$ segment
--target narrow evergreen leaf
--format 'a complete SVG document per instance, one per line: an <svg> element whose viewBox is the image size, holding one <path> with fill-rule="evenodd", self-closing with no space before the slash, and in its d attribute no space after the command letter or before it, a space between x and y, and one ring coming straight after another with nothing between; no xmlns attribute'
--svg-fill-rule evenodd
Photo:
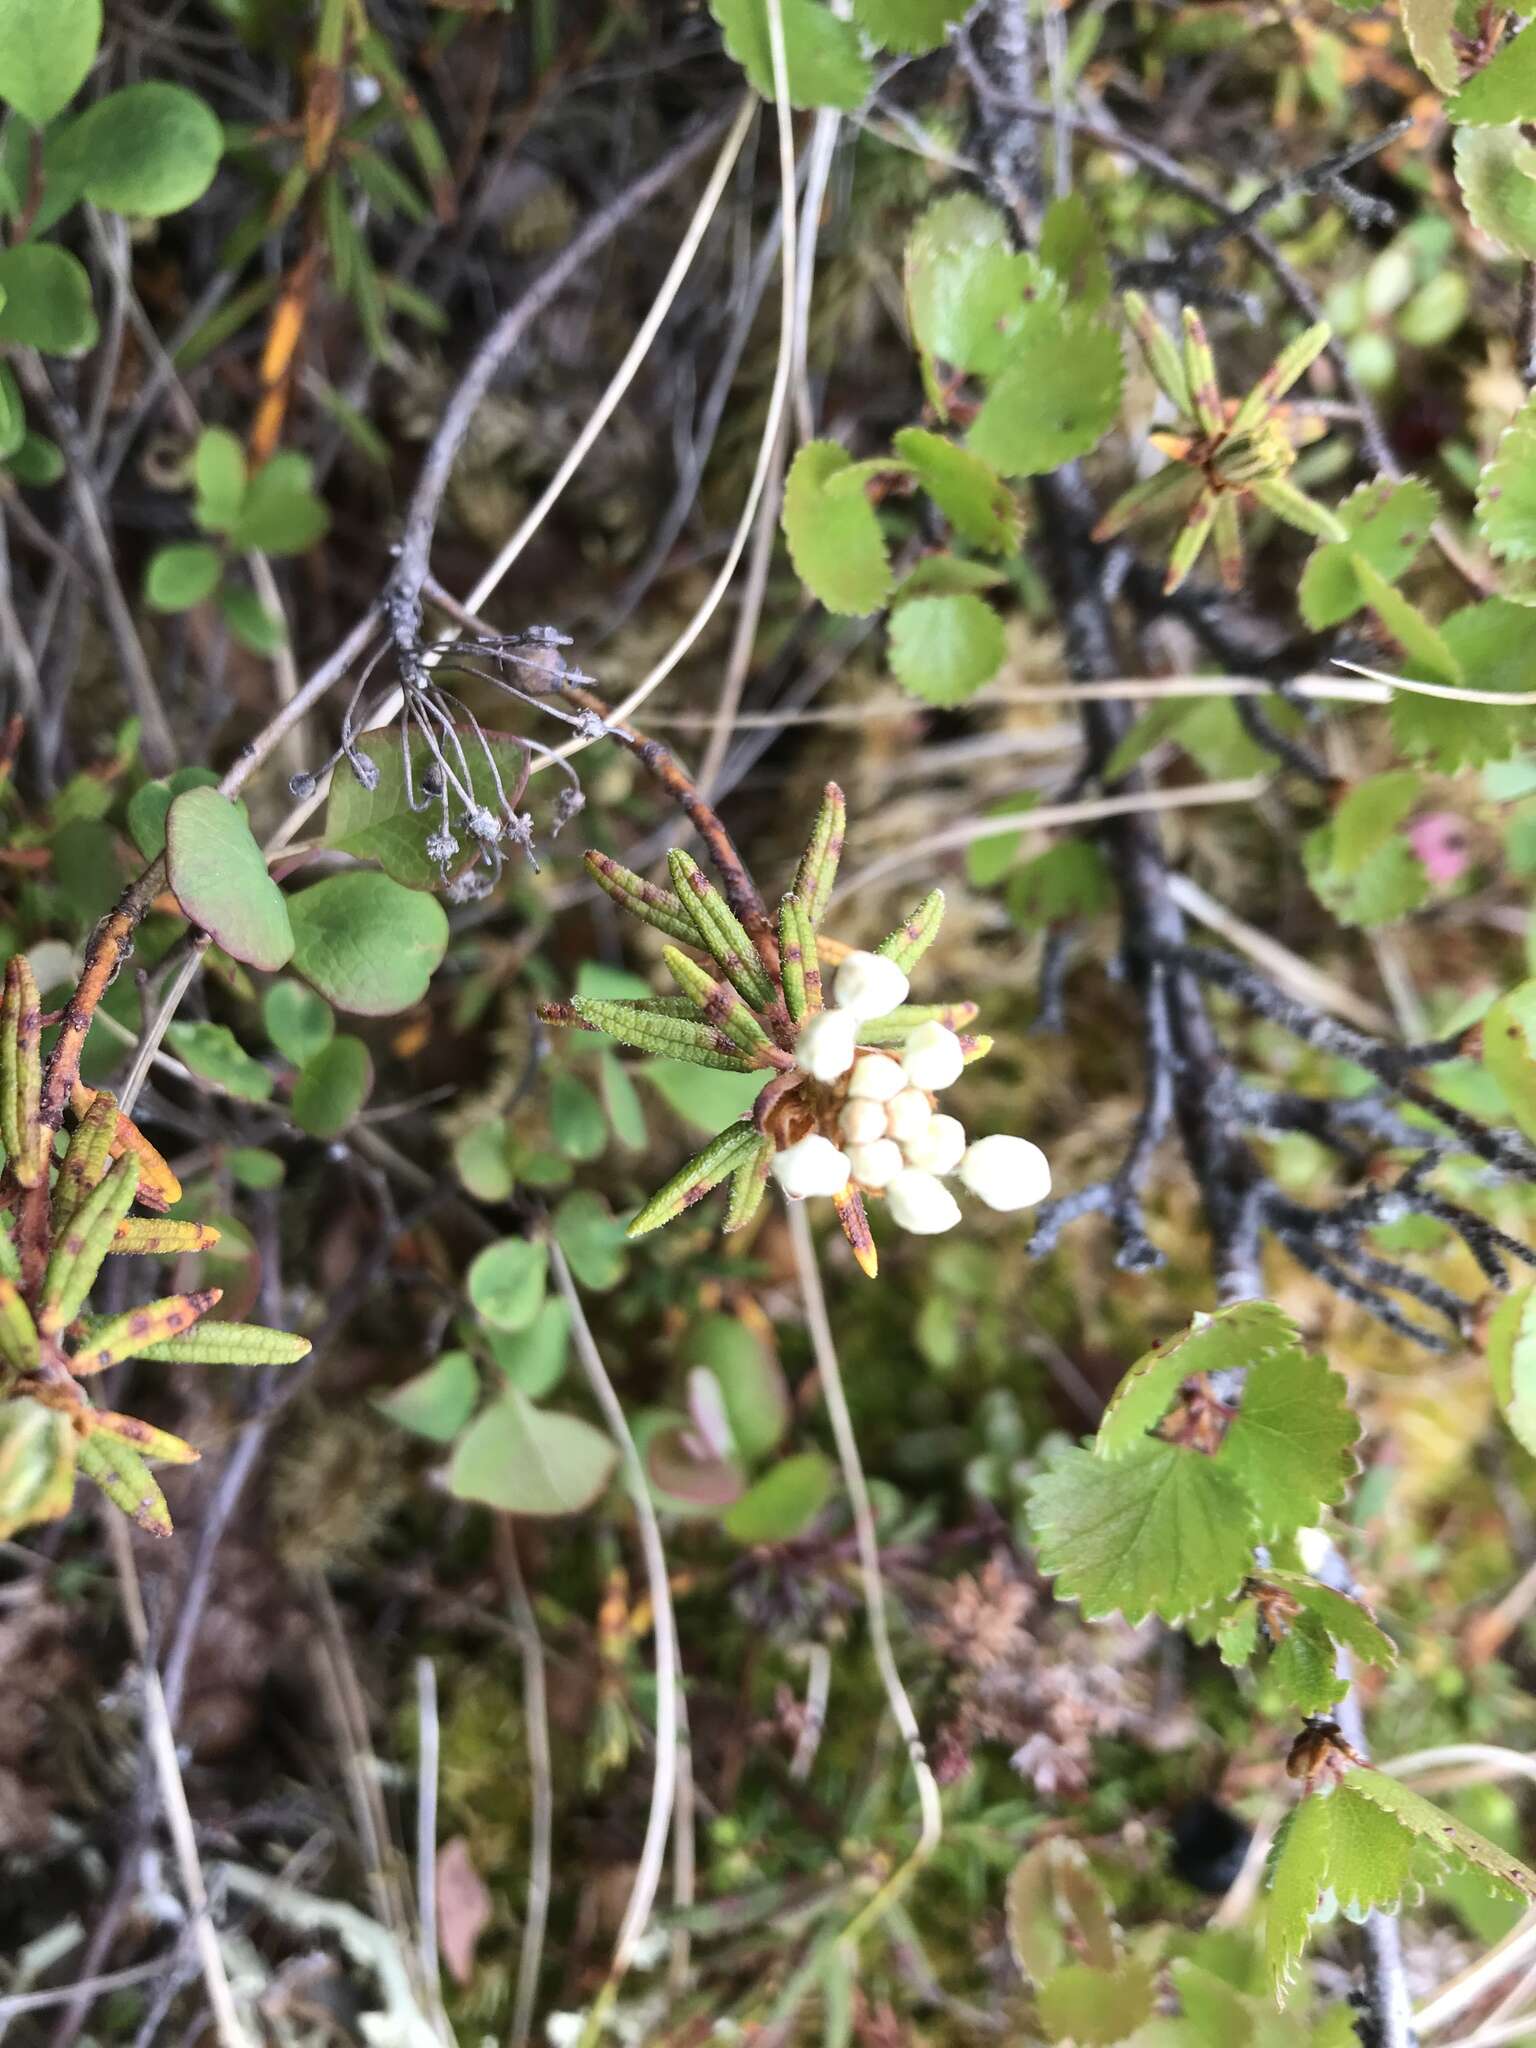
<svg viewBox="0 0 1536 2048"><path fill-rule="evenodd" d="M682 991L694 1001L706 1023L714 1026L739 1048L750 1055L771 1048L771 1041L766 1030L729 985L718 982L695 962L671 946L663 948L663 959Z"/></svg>
<svg viewBox="0 0 1536 2048"><path fill-rule="evenodd" d="M78 1377L90 1376L130 1357L145 1355L151 1347L177 1337L192 1328L222 1297L221 1289L211 1288L158 1300L116 1317L96 1328L71 1358L71 1371Z"/></svg>
<svg viewBox="0 0 1536 2048"><path fill-rule="evenodd" d="M719 1134L652 1195L627 1226L629 1237L644 1235L672 1221L743 1165L758 1160L764 1140L753 1125L745 1123L730 1126Z"/></svg>
<svg viewBox="0 0 1536 2048"><path fill-rule="evenodd" d="M944 913L945 899L942 889L934 889L906 915L901 924L874 949L881 957L888 958L909 975L935 938Z"/></svg>
<svg viewBox="0 0 1536 2048"><path fill-rule="evenodd" d="M266 1327L233 1322L205 1321L169 1339L148 1343L132 1355L170 1363L205 1364L225 1364L249 1367L292 1364L305 1357L313 1349L309 1339Z"/></svg>
<svg viewBox="0 0 1536 2048"><path fill-rule="evenodd" d="M138 1451L105 1431L80 1439L77 1452L79 1470L96 1484L109 1500L147 1533L163 1538L172 1535L172 1523L165 1497Z"/></svg>
<svg viewBox="0 0 1536 2048"><path fill-rule="evenodd" d="M835 782L825 785L822 803L813 825L810 838L797 866L792 892L804 907L813 928L819 924L826 911L835 883L847 829L846 804L842 790Z"/></svg>
<svg viewBox="0 0 1536 2048"><path fill-rule="evenodd" d="M41 1303L40 1329L50 1335L65 1327L81 1309L108 1252L117 1227L133 1203L139 1176L138 1160L132 1153L123 1155L94 1190L55 1240L46 1271Z"/></svg>
<svg viewBox="0 0 1536 2048"><path fill-rule="evenodd" d="M738 1164L732 1172L729 1198L723 1230L728 1234L744 1229L754 1218L765 1194L774 1150L771 1140L762 1138L756 1151Z"/></svg>
<svg viewBox="0 0 1536 2048"><path fill-rule="evenodd" d="M724 1071L741 1072L749 1070L751 1064L721 1030L699 1018L697 1007L687 999L687 1016L662 1012L649 1002L633 1003L624 1000L575 997L569 1005L541 1005L540 1014L548 1023L572 1022L563 1012L570 1010L574 1020L636 1049Z"/></svg>
<svg viewBox="0 0 1536 2048"><path fill-rule="evenodd" d="M19 953L9 960L5 970L3 999L0 1003L0 1138L10 1171L19 1185L32 1188L47 1171L40 1121L41 1069L41 1000L29 961Z"/></svg>
<svg viewBox="0 0 1536 2048"><path fill-rule="evenodd" d="M29 1309L18 1285L9 1277L0 1274L0 1363L14 1372L31 1372L38 1364L39 1348L38 1334Z"/></svg>
<svg viewBox="0 0 1536 2048"><path fill-rule="evenodd" d="M110 1094L103 1091L94 1096L85 1117L76 1125L52 1193L52 1220L55 1233L75 1215L109 1169L118 1120L117 1100Z"/></svg>
<svg viewBox="0 0 1536 2048"><path fill-rule="evenodd" d="M754 1008L766 1008L774 999L774 989L747 932L705 874L683 849L674 849L668 853L668 866L677 895L696 928L696 942L711 956L743 999Z"/></svg>
<svg viewBox="0 0 1536 2048"><path fill-rule="evenodd" d="M621 908L675 940L685 944L695 944L696 932L693 922L678 899L669 892L647 881L607 855L589 850L584 857L585 865L595 881Z"/></svg>

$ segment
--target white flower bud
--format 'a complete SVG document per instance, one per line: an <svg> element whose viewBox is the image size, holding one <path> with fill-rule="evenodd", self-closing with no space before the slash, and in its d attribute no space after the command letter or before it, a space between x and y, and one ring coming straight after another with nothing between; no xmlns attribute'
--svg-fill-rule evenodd
<svg viewBox="0 0 1536 2048"><path fill-rule="evenodd" d="M869 1145L886 1136L886 1113L883 1105L872 1100L857 1098L848 1101L841 1112L840 1127L843 1136L851 1145Z"/></svg>
<svg viewBox="0 0 1536 2048"><path fill-rule="evenodd" d="M887 1135L899 1144L904 1145L917 1141L925 1135L933 1113L929 1097L921 1089L906 1087L886 1105L885 1127Z"/></svg>
<svg viewBox="0 0 1536 2048"><path fill-rule="evenodd" d="M964 1128L956 1118L945 1114L935 1114L930 1118L926 1130L903 1147L908 1164L939 1176L952 1173L959 1164L966 1149L967 1141Z"/></svg>
<svg viewBox="0 0 1536 2048"><path fill-rule="evenodd" d="M892 1217L901 1228L916 1234L938 1234L953 1228L961 1219L961 1212L951 1193L937 1177L918 1168L906 1167L891 1180L885 1192Z"/></svg>
<svg viewBox="0 0 1536 2048"><path fill-rule="evenodd" d="M1044 1153L1030 1141L1011 1135L991 1135L971 1143L959 1167L959 1179L973 1193L994 1210L1013 1211L1037 1204L1049 1194L1051 1186L1050 1168Z"/></svg>
<svg viewBox="0 0 1536 2048"><path fill-rule="evenodd" d="M854 1062L857 1040L857 1019L850 1013L835 1010L820 1012L811 1018L800 1031L796 1047L796 1061L816 1080L829 1084L848 1071Z"/></svg>
<svg viewBox="0 0 1536 2048"><path fill-rule="evenodd" d="M908 1079L914 1086L931 1091L946 1089L958 1079L964 1064L963 1048L956 1034L938 1021L933 1020L919 1026L907 1039L902 1056L902 1065Z"/></svg>
<svg viewBox="0 0 1536 2048"><path fill-rule="evenodd" d="M884 1189L906 1166L900 1147L887 1138L881 1136L876 1141L852 1146L848 1154L854 1178L866 1187L875 1190Z"/></svg>
<svg viewBox="0 0 1536 2048"><path fill-rule="evenodd" d="M836 968L833 983L834 998L837 1006L861 1020L884 1016L905 1001L909 987L907 976L894 962L872 952L856 951L849 954Z"/></svg>
<svg viewBox="0 0 1536 2048"><path fill-rule="evenodd" d="M850 1077L848 1092L851 1098L868 1100L878 1103L887 1103L906 1086L906 1078L898 1061L883 1053L870 1052L860 1055L855 1062Z"/></svg>
<svg viewBox="0 0 1536 2048"><path fill-rule="evenodd" d="M847 1156L822 1135L813 1133L774 1154L772 1172L786 1196L796 1199L840 1193L850 1178L850 1164Z"/></svg>

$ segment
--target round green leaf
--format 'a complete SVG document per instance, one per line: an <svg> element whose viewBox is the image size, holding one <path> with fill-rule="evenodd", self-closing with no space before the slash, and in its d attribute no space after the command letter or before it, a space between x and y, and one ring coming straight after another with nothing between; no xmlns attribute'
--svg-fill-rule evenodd
<svg viewBox="0 0 1536 2048"><path fill-rule="evenodd" d="M961 18L966 10L962 0L855 0L854 15L860 25L876 44L908 54L923 54L938 48L945 40L949 24Z"/></svg>
<svg viewBox="0 0 1536 2048"><path fill-rule="evenodd" d="M589 1089L574 1075L563 1073L556 1076L551 1088L549 1112L551 1133L559 1150L576 1161L590 1161L600 1156L607 1144L607 1124L599 1102Z"/></svg>
<svg viewBox="0 0 1536 2048"><path fill-rule="evenodd" d="M1522 29L1513 39L1502 45L1449 103L1446 110L1453 122L1480 127L1495 127L1531 119L1536 113L1536 24Z"/></svg>
<svg viewBox="0 0 1536 2048"><path fill-rule="evenodd" d="M272 1094L274 1084L270 1072L244 1050L227 1026L204 1021L175 1022L166 1033L171 1047L193 1073L212 1082L237 1099L265 1102Z"/></svg>
<svg viewBox="0 0 1536 2048"><path fill-rule="evenodd" d="M324 1140L336 1137L347 1127L370 1095L373 1081L372 1061L365 1043L351 1034L340 1034L303 1066L296 1080L292 1100L293 1118L300 1128L313 1137Z"/></svg>
<svg viewBox="0 0 1536 2048"><path fill-rule="evenodd" d="M585 1287L601 1293L619 1284L628 1266L626 1222L614 1218L603 1198L591 1190L577 1189L564 1198L551 1219L554 1234L578 1281Z"/></svg>
<svg viewBox="0 0 1536 2048"><path fill-rule="evenodd" d="M890 625L889 656L892 672L905 687L928 702L947 705L965 701L996 674L1005 652L1002 620L982 598L971 594L917 597L897 608Z"/></svg>
<svg viewBox="0 0 1536 2048"><path fill-rule="evenodd" d="M551 1392L563 1377L566 1365L570 1328L570 1310L560 1296L547 1296L529 1325L521 1332L509 1333L490 1328L485 1332L492 1358L511 1384L536 1401Z"/></svg>
<svg viewBox="0 0 1536 2048"><path fill-rule="evenodd" d="M170 778L149 782L136 791L127 806L127 824L135 843L146 860L156 860L165 850L167 819L171 803L185 790L202 787L215 788L219 779L212 770L201 767L189 767L176 771Z"/></svg>
<svg viewBox="0 0 1536 2048"><path fill-rule="evenodd" d="M1486 1354L1493 1393L1513 1434L1526 1450L1536 1454L1536 1285L1526 1285L1506 1297L1490 1319Z"/></svg>
<svg viewBox="0 0 1536 2048"><path fill-rule="evenodd" d="M240 808L211 788L196 788L174 798L166 820L166 855L169 883L191 922L210 933L231 957L267 972L286 964L295 946L285 897L267 872L265 859Z"/></svg>
<svg viewBox="0 0 1536 2048"><path fill-rule="evenodd" d="M534 1321L544 1297L548 1259L547 1246L533 1240L508 1238L485 1247L470 1265L466 1284L470 1301L487 1324L498 1330L513 1332L525 1330Z"/></svg>
<svg viewBox="0 0 1536 2048"><path fill-rule="evenodd" d="M474 1126L455 1141L453 1154L455 1167L466 1190L478 1201L492 1203L506 1201L515 1185L505 1121L499 1118L492 1118Z"/></svg>
<svg viewBox="0 0 1536 2048"><path fill-rule="evenodd" d="M450 1443L471 1417L479 1392L479 1380L472 1356L462 1349L445 1352L434 1364L385 1395L373 1398L372 1405L401 1427L432 1442Z"/></svg>
<svg viewBox="0 0 1536 2048"><path fill-rule="evenodd" d="M219 592L219 607L227 627L236 640L249 651L261 657L271 657L283 647L286 637L283 620L265 609L252 590L230 585Z"/></svg>
<svg viewBox="0 0 1536 2048"><path fill-rule="evenodd" d="M49 244L25 244L0 251L0 341L35 347L51 354L70 356L82 354L95 344L98 333L89 277L80 262L67 251Z"/></svg>
<svg viewBox="0 0 1536 2048"><path fill-rule="evenodd" d="M270 1191L281 1185L285 1177L285 1161L277 1154L262 1147L235 1147L226 1156L226 1162L235 1180L240 1186L253 1191Z"/></svg>
<svg viewBox="0 0 1536 2048"><path fill-rule="evenodd" d="M0 96L36 127L44 126L67 105L87 76L100 42L102 23L101 0L0 0Z"/></svg>
<svg viewBox="0 0 1536 2048"><path fill-rule="evenodd" d="M211 427L201 432L193 455L194 513L198 525L208 532L228 533L239 516L247 485L247 468L243 449L238 437L225 428Z"/></svg>
<svg viewBox="0 0 1536 2048"><path fill-rule="evenodd" d="M242 549L258 549L275 556L303 552L324 535L329 523L329 512L314 491L312 465L307 457L292 451L277 451L250 480L231 533L233 544Z"/></svg>
<svg viewBox="0 0 1536 2048"><path fill-rule="evenodd" d="M8 460L9 469L16 481L30 488L45 488L60 481L64 472L63 453L54 442L44 436L27 432Z"/></svg>
<svg viewBox="0 0 1536 2048"><path fill-rule="evenodd" d="M726 1533L742 1544L784 1543L800 1536L829 1499L832 1486L832 1467L820 1452L810 1451L782 1460L754 1484L727 1511L721 1520Z"/></svg>
<svg viewBox="0 0 1536 2048"><path fill-rule="evenodd" d="M889 595L893 578L877 515L860 488L833 494L826 486L853 464L844 449L829 441L812 441L798 450L784 492L782 522L794 568L809 590L831 612L856 615L878 610Z"/></svg>
<svg viewBox="0 0 1536 2048"><path fill-rule="evenodd" d="M76 121L68 141L69 168L80 178L85 196L101 208L138 217L160 217L188 207L203 195L214 177L223 148L223 129L213 112L196 94L169 82L155 81L131 85L100 100Z"/></svg>
<svg viewBox="0 0 1536 2048"><path fill-rule="evenodd" d="M223 568L216 550L201 543L182 543L161 548L151 559L146 576L145 595L152 608L165 613L183 612L205 599L217 585Z"/></svg>
<svg viewBox="0 0 1536 2048"><path fill-rule="evenodd" d="M330 1006L312 990L297 982L286 979L271 985L263 999L263 1024L269 1038L280 1053L296 1067L303 1067L330 1043L335 1031L335 1018Z"/></svg>
<svg viewBox="0 0 1536 2048"><path fill-rule="evenodd" d="M689 1332L680 1355L684 1365L706 1367L719 1387L733 1440L743 1457L754 1463L772 1451L789 1424L790 1404L783 1374L761 1337L736 1316L720 1313L703 1316Z"/></svg>
<svg viewBox="0 0 1536 2048"><path fill-rule="evenodd" d="M617 1462L617 1449L605 1435L584 1420L536 1408L521 1391L514 1388L483 1411L462 1439L448 1473L449 1490L458 1498L480 1502L514 1514L549 1517L575 1513L592 1504L604 1490Z"/></svg>
<svg viewBox="0 0 1536 2048"><path fill-rule="evenodd" d="M448 925L442 906L431 896L402 886L380 873L354 872L325 878L290 900L294 967L336 1007L362 1015L386 1016L403 1010L422 999L447 947Z"/></svg>

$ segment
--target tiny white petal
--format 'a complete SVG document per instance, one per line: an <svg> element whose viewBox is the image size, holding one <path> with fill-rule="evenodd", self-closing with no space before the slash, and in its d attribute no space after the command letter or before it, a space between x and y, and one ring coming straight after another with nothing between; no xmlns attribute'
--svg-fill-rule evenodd
<svg viewBox="0 0 1536 2048"><path fill-rule="evenodd" d="M856 951L846 956L836 969L833 982L834 998L837 1006L861 1020L884 1016L905 1001L909 987L907 976L894 962L872 952Z"/></svg>
<svg viewBox="0 0 1536 2048"><path fill-rule="evenodd" d="M932 1105L928 1097L920 1088L906 1087L886 1105L885 1127L887 1136L904 1145L918 1140L925 1135L933 1114Z"/></svg>
<svg viewBox="0 0 1536 2048"><path fill-rule="evenodd" d="M847 1156L822 1135L813 1133L776 1153L772 1162L772 1171L783 1192L792 1199L839 1194L850 1178L850 1164Z"/></svg>
<svg viewBox="0 0 1536 2048"><path fill-rule="evenodd" d="M857 1043L857 1019L850 1013L835 1010L819 1012L805 1024L798 1037L795 1056L798 1064L817 1080L826 1083L836 1080L853 1065Z"/></svg>
<svg viewBox="0 0 1536 2048"><path fill-rule="evenodd" d="M991 1135L971 1143L960 1164L959 1177L964 1185L987 1205L999 1211L1013 1211L1037 1204L1049 1194L1051 1186L1050 1168L1044 1153L1030 1141L1012 1135Z"/></svg>
<svg viewBox="0 0 1536 2048"><path fill-rule="evenodd" d="M937 1177L918 1168L906 1167L888 1184L885 1193L892 1217L901 1228L916 1234L938 1234L953 1228L961 1219L961 1212L952 1194Z"/></svg>
<svg viewBox="0 0 1536 2048"><path fill-rule="evenodd" d="M964 1054L958 1035L936 1020L931 1020L912 1031L903 1049L902 1064L908 1079L914 1086L932 1091L942 1090L952 1085L963 1070Z"/></svg>
<svg viewBox="0 0 1536 2048"><path fill-rule="evenodd" d="M848 1092L851 1098L870 1100L879 1103L887 1103L907 1085L901 1065L897 1060L883 1053L864 1053L857 1058L851 1073Z"/></svg>
<svg viewBox="0 0 1536 2048"><path fill-rule="evenodd" d="M549 2012L545 2021L545 2038L550 2048L572 2048L584 2032L586 2017L583 2012L557 2011Z"/></svg>
<svg viewBox="0 0 1536 2048"><path fill-rule="evenodd" d="M959 1164L966 1150L967 1140L964 1128L956 1118L945 1114L935 1114L930 1119L925 1131L904 1146L908 1163L936 1175L945 1175L953 1172Z"/></svg>
<svg viewBox="0 0 1536 2048"><path fill-rule="evenodd" d="M854 1178L867 1188L878 1190L883 1189L905 1168L905 1162L900 1147L888 1138L882 1137L873 1142L851 1146L849 1159Z"/></svg>
<svg viewBox="0 0 1536 2048"><path fill-rule="evenodd" d="M841 1113L840 1126L843 1137L852 1145L869 1145L886 1136L886 1110L881 1103L863 1097L848 1100Z"/></svg>

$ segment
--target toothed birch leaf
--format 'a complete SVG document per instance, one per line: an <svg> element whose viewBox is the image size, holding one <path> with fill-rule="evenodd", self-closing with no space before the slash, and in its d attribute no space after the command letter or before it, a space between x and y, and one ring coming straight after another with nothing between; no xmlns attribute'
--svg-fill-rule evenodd
<svg viewBox="0 0 1536 2048"><path fill-rule="evenodd" d="M885 48L918 56L941 47L946 38L948 27L966 12L964 0L854 0L853 16L873 42Z"/></svg>
<svg viewBox="0 0 1536 2048"><path fill-rule="evenodd" d="M1528 1137L1536 1137L1536 980L1526 980L1504 994L1489 1008L1482 1025L1482 1064L1499 1085L1514 1123Z"/></svg>
<svg viewBox="0 0 1536 2048"><path fill-rule="evenodd" d="M1124 361L1117 333L1088 314L1045 300L1026 306L1010 347L1007 366L996 376L968 434L969 448L1006 476L1040 475L1090 450L1113 425L1119 411Z"/></svg>
<svg viewBox="0 0 1536 2048"><path fill-rule="evenodd" d="M853 465L845 450L830 441L812 441L800 449L791 468L784 492L782 523L795 570L812 594L832 613L863 615L882 607L891 590L892 576L886 546L875 511L861 491L834 493L826 486Z"/></svg>
<svg viewBox="0 0 1536 2048"><path fill-rule="evenodd" d="M996 553L1009 554L1017 552L1023 522L1019 500L991 466L966 449L933 432L916 427L898 430L893 445L958 535L973 544Z"/></svg>
<svg viewBox="0 0 1536 2048"><path fill-rule="evenodd" d="M1367 604L1390 635L1398 642L1411 674L1416 678L1448 685L1459 684L1463 679L1463 666L1445 638L1417 608L1381 576L1369 560L1358 551L1350 551L1350 568Z"/></svg>
<svg viewBox="0 0 1536 2048"><path fill-rule="evenodd" d="M1528 261L1536 260L1536 152L1516 123L1501 128L1459 127L1454 140L1455 175L1470 219L1477 228L1514 254Z"/></svg>
<svg viewBox="0 0 1536 2048"><path fill-rule="evenodd" d="M814 0L780 0L789 101L796 108L832 107L851 112L860 107L873 86L872 72L860 49L857 29ZM711 0L711 11L723 34L728 54L742 67L754 89L767 101L775 98L773 67L766 0Z"/></svg>
<svg viewBox="0 0 1536 2048"><path fill-rule="evenodd" d="M1090 1620L1118 1611L1133 1625L1153 1613L1174 1622L1233 1593L1251 1565L1255 1518L1246 1493L1213 1459L1178 1445L1147 1439L1113 1462L1073 1446L1057 1455L1031 1488L1029 1514L1043 1569L1056 1579L1058 1596L1077 1600Z"/></svg>
<svg viewBox="0 0 1536 2048"><path fill-rule="evenodd" d="M1317 1620L1334 1640L1360 1662L1387 1669L1396 1664L1396 1648L1359 1601L1306 1575L1267 1567L1262 1572L1263 1583L1279 1589L1298 1602L1303 1611Z"/></svg>
<svg viewBox="0 0 1536 2048"><path fill-rule="evenodd" d="M1374 1769L1353 1770L1341 1787L1382 1814L1391 1816L1412 1839L1423 1842L1443 1857L1467 1867L1483 1879L1492 1891L1536 1903L1536 1875L1515 1857L1387 1773ZM1341 1892L1346 1904L1358 1902ZM1368 1899L1357 1903L1376 1903Z"/></svg>
<svg viewBox="0 0 1536 2048"><path fill-rule="evenodd" d="M1076 2044L1076 2048L1107 2048L1135 2033L1151 2018L1156 2006L1156 1981L1149 1964L1137 1958L1125 1958L1106 1970L1081 1962L1068 1962L1039 1985L1035 2014L1049 2042Z"/></svg>
<svg viewBox="0 0 1536 2048"><path fill-rule="evenodd" d="M437 899L374 872L351 872L325 878L288 900L295 941L292 965L334 1006L358 1014L385 1017L410 1007L423 997L448 945L448 921Z"/></svg>
<svg viewBox="0 0 1536 2048"><path fill-rule="evenodd" d="M1446 110L1452 122L1481 127L1498 127L1530 120L1536 113L1536 24L1521 29L1512 39L1502 45L1448 103Z"/></svg>
<svg viewBox="0 0 1536 2048"><path fill-rule="evenodd" d="M610 1481L617 1459L617 1449L603 1433L580 1418L539 1409L515 1387L484 1410L462 1438L448 1471L449 1490L458 1498L483 1503L510 1513L554 1518L575 1513L593 1504Z"/></svg>
<svg viewBox="0 0 1536 2048"><path fill-rule="evenodd" d="M1104 245L1088 201L1080 192L1060 196L1047 207L1042 224L1039 245L1040 259L1065 290L1069 303L1085 311L1094 311L1106 306L1112 291L1112 276Z"/></svg>
<svg viewBox="0 0 1536 2048"><path fill-rule="evenodd" d="M980 596L962 595L916 597L900 605L890 622L889 657L893 674L906 689L928 702L945 706L966 701L996 674L1006 652L1002 620Z"/></svg>
<svg viewBox="0 0 1536 2048"><path fill-rule="evenodd" d="M182 791L170 804L166 824L167 880L191 923L208 932L231 957L268 973L281 968L293 954L294 938L285 897L268 873L266 861L241 808L213 789L204 787Z"/></svg>
<svg viewBox="0 0 1536 2048"><path fill-rule="evenodd" d="M914 227L905 252L905 281L909 318L914 339L922 353L966 372L992 374L1003 368L1028 303L1041 297L1060 303L1061 288L1037 260L1012 249L1007 223L997 208L971 193L955 193L933 203Z"/></svg>
<svg viewBox="0 0 1536 2048"><path fill-rule="evenodd" d="M1384 479L1359 487L1336 511L1350 538L1345 541L1324 542L1315 548L1304 570L1299 590L1299 605L1306 622L1316 630L1340 622L1360 610L1367 600L1352 566L1352 557L1362 555L1388 583L1395 583L1412 564L1423 545L1438 508L1437 495L1429 485L1413 477L1396 483Z"/></svg>
<svg viewBox="0 0 1536 2048"><path fill-rule="evenodd" d="M1477 495L1478 520L1485 541L1492 552L1507 562L1536 561L1536 400L1528 400L1501 437L1494 458L1480 474Z"/></svg>
<svg viewBox="0 0 1536 2048"><path fill-rule="evenodd" d="M1305 1613L1295 1617L1269 1659L1265 1674L1298 1713L1305 1716L1324 1713L1342 1698L1348 1689L1348 1680L1338 1674L1336 1653L1332 1640L1318 1619Z"/></svg>
<svg viewBox="0 0 1536 2048"><path fill-rule="evenodd" d="M1403 752L1446 772L1508 759L1536 728L1536 716L1528 707L1511 709L1396 691L1389 710L1394 739ZM1481 691L1523 693L1536 688L1536 646L1532 642L1528 610L1506 598L1491 598L1462 608L1444 621L1439 637L1454 662L1454 673L1443 677L1428 669L1409 671L1422 679L1458 684L1467 679Z"/></svg>
<svg viewBox="0 0 1536 2048"><path fill-rule="evenodd" d="M1252 1507L1261 1534L1268 1538L1315 1522L1319 1508L1341 1502L1359 1466L1353 1448L1362 1430L1349 1404L1347 1383L1320 1358L1298 1348L1260 1357L1246 1375L1238 1414L1212 1462L1241 1487Z"/></svg>
<svg viewBox="0 0 1536 2048"><path fill-rule="evenodd" d="M1418 65L1442 92L1455 92L1460 82L1460 66L1453 39L1458 0L1401 0L1401 13L1410 49Z"/></svg>
<svg viewBox="0 0 1536 2048"><path fill-rule="evenodd" d="M1144 1441L1146 1432L1162 1419L1179 1388L1190 1376L1248 1368L1263 1358L1299 1359L1304 1351L1296 1326L1273 1304L1253 1300L1225 1308L1166 1339L1136 1363L1124 1377L1104 1413L1094 1445L1099 1457L1118 1458Z"/></svg>
<svg viewBox="0 0 1536 2048"><path fill-rule="evenodd" d="M1504 1298L1490 1321L1487 1344L1487 1362L1494 1395L1512 1433L1525 1449L1536 1456L1536 1285L1526 1285Z"/></svg>

